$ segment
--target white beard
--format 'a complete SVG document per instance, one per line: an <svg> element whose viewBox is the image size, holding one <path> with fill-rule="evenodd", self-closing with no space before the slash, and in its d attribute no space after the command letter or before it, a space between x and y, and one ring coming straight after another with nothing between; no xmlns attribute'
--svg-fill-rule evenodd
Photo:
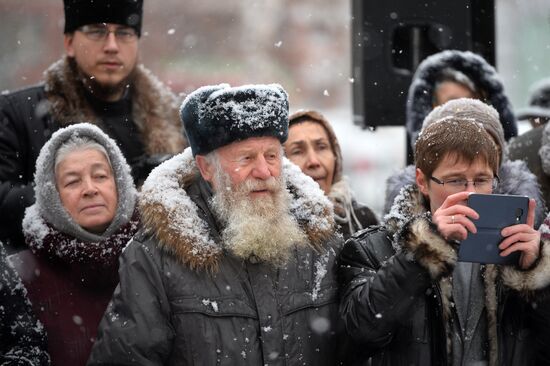
<svg viewBox="0 0 550 366"><path fill-rule="evenodd" d="M276 266L284 264L288 260L294 246L304 246L308 240L306 235L290 212L289 207L291 196L282 177L269 179L265 181L256 179L248 179L236 186L231 185L229 175L219 168L214 178L215 186L219 188L214 195L211 203L214 211L226 226L222 231L222 238L225 246L237 256L246 260L253 256L263 262L267 262ZM255 198L250 197L250 191L266 189L271 193Z"/></svg>

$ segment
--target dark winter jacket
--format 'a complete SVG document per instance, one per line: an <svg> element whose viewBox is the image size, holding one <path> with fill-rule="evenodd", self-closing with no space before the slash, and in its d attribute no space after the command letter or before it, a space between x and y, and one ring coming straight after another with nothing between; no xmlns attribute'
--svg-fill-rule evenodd
<svg viewBox="0 0 550 366"><path fill-rule="evenodd" d="M45 80L43 84L0 96L0 237L9 249L22 246L24 241L21 231L21 224L25 209L35 201L32 184L36 160L40 150L52 133L61 127L80 122L90 122L103 128L102 123L96 116L85 96L85 92L74 68L67 58L63 58L51 66L45 73ZM154 158L164 154L173 154L182 151L186 144L183 137L178 112L179 103L176 97L164 86L145 67L137 66L136 75L131 91L133 121L138 126L147 156L133 164L133 171L146 175L151 168L144 166L154 164ZM141 175L137 180L144 180Z"/></svg>
<svg viewBox="0 0 550 366"><path fill-rule="evenodd" d="M0 244L0 365L7 366L46 366L50 364L50 360L46 350L47 340L43 325L36 319L27 296L27 292L15 270L8 262L4 248Z"/></svg>
<svg viewBox="0 0 550 366"><path fill-rule="evenodd" d="M111 298L118 281L118 258L122 250L137 231L138 221L137 216L108 239L98 243L83 242L64 234L47 224L49 232L41 241L28 243L31 248L10 256L10 259L16 268L28 290L28 295L34 311L44 326L48 336L48 349L53 365L85 365L96 337L97 328ZM28 237L30 241L38 239L34 237Z"/></svg>
<svg viewBox="0 0 550 366"><path fill-rule="evenodd" d="M307 234L311 246L294 250L285 266L277 267L264 263L239 259L223 247L215 218L209 208L209 190L195 167L192 152L188 150L157 167L145 182L140 198L140 208L146 230L137 236L121 255L120 284L100 325L98 339L93 349L89 365L337 365L337 344L344 336L339 332L337 286L334 274L335 259L342 242L334 234L334 225L330 203L312 179L303 175L296 166L285 161L282 169L294 198L291 210Z"/></svg>
<svg viewBox="0 0 550 366"><path fill-rule="evenodd" d="M510 101L505 94L502 82L495 69L480 56L469 51L446 50L431 56L422 61L415 72L408 93L406 111L406 127L411 140L412 147L422 126L424 119L433 108L433 98L436 81L442 70L449 68L462 72L474 82L476 87L482 91L485 102L493 106L499 113L506 141L517 134L517 125Z"/></svg>
<svg viewBox="0 0 550 366"><path fill-rule="evenodd" d="M549 123L532 129L515 138L510 142L508 150L510 159L517 159L522 160L526 163L528 167L536 176L541 188L543 198L548 206L550 203L550 130Z"/></svg>
<svg viewBox="0 0 550 366"><path fill-rule="evenodd" d="M362 342L364 348L370 350L373 365L449 365L452 360L449 329L454 310L450 275L457 261L457 247L441 238L426 209L424 201L415 186L408 186L398 198L384 226L359 232L347 242L341 254L340 271L343 295L340 310L348 332L356 342ZM489 365L541 365L550 363L548 347L550 314L549 294L550 274L550 244L543 240L540 259L532 269L524 271L511 266L482 265L485 309L478 316L486 316Z"/></svg>
<svg viewBox="0 0 550 366"><path fill-rule="evenodd" d="M58 130L42 148L37 160L35 179L35 190L36 202L26 209L23 225L24 234L30 250L21 251L10 257L28 290L28 294L35 312L48 333L48 351L54 365L85 365L95 338L97 328L118 281L118 259L122 250L138 230L139 218L135 206L137 194L128 165L116 143L96 126L89 124L75 124ZM54 172L56 154L61 146L75 136L88 137L105 148L112 169L117 189L117 205L114 217L103 233L92 233L77 224L63 206L57 188Z"/></svg>
<svg viewBox="0 0 550 366"><path fill-rule="evenodd" d="M501 180L494 193L500 194L517 195L524 195L536 200L535 220L535 228L538 228L542 223L545 217L545 213L546 209L540 187L537 181L537 177L531 172L525 162L520 160L506 160L501 164L498 175ZM388 178L386 182L386 194L384 208L384 214L388 214L395 200L402 188L415 183L415 171L416 169L414 165L410 165L405 168L397 172Z"/></svg>

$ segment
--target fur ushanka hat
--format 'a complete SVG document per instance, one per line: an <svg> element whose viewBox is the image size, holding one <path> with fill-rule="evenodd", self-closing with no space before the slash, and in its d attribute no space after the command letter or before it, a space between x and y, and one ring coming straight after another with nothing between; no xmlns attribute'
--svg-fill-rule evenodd
<svg viewBox="0 0 550 366"><path fill-rule="evenodd" d="M237 87L231 87L226 83L213 86L204 86L189 94L181 105L180 114L193 155L204 155L226 145L253 137L273 136L284 143L288 136L288 96L285 90L278 84L262 85L248 85Z"/></svg>

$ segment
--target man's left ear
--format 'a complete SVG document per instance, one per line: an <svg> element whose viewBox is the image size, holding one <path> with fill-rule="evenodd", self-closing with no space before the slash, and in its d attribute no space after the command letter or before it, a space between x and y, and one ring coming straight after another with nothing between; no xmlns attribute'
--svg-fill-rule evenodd
<svg viewBox="0 0 550 366"><path fill-rule="evenodd" d="M64 46L66 54L70 57L74 57L75 56L74 49L72 44L74 39L74 34L70 33L68 33L64 35Z"/></svg>
<svg viewBox="0 0 550 366"><path fill-rule="evenodd" d="M214 182L212 182L214 175L214 168L212 164L210 164L210 163L206 157L202 155L196 155L195 160L200 173L203 179L211 184Z"/></svg>
<svg viewBox="0 0 550 366"><path fill-rule="evenodd" d="M424 196L428 196L428 186L429 180L423 172L418 168L416 168L416 184L418 187L420 191Z"/></svg>

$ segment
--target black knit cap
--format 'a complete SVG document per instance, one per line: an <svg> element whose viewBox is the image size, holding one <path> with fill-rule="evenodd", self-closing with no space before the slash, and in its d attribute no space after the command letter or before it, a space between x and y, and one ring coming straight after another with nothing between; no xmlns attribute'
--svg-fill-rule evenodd
<svg viewBox="0 0 550 366"><path fill-rule="evenodd" d="M72 33L79 27L90 24L103 23L110 23L128 26L134 29L140 37L143 11L143 0L64 0L65 22L64 33Z"/></svg>
<svg viewBox="0 0 550 366"><path fill-rule="evenodd" d="M230 87L227 83L218 85L201 87L186 97L181 106L180 114L193 155L204 155L226 145L253 137L273 136L284 143L288 136L288 96L285 90L278 84L262 85L247 85L239 87Z"/></svg>

